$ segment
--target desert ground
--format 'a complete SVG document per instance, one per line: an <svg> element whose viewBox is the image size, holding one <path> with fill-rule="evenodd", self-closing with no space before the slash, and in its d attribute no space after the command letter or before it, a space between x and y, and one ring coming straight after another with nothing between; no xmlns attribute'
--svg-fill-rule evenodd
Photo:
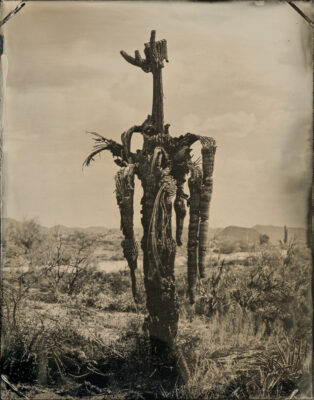
<svg viewBox="0 0 314 400"><path fill-rule="evenodd" d="M122 237L118 229L93 228L85 229L61 227L45 228L34 220L23 221L4 221L2 334L1 347L1 373L12 387L1 381L2 398L8 400L25 396L30 399L144 399L293 399L311 397L311 299L310 295L311 255L306 243L306 231L301 229L258 226L251 228L229 227L211 231L210 252L207 262L207 278L198 281L196 303L190 307L187 295L186 259L186 231L182 247L178 248L176 262L176 283L180 304L180 319L177 341L189 370L189 375L183 383L175 380L171 371L159 369L150 354L148 337L143 324L146 311L141 258L136 272L140 303L135 304L132 297L129 271L120 246ZM137 229L138 240L142 233Z"/></svg>

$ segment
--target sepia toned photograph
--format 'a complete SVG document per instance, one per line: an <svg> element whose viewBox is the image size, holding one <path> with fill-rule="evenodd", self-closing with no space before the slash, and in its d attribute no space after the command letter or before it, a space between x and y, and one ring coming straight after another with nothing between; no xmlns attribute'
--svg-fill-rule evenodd
<svg viewBox="0 0 314 400"><path fill-rule="evenodd" d="M60 0L16 2L7 0L1 3L1 120L2 142L1 181L1 399L55 400L59 399L126 400L194 400L313 399L312 376L312 256L311 252L312 118L312 11L310 2L259 1L190 2L186 1L64 1Z"/></svg>

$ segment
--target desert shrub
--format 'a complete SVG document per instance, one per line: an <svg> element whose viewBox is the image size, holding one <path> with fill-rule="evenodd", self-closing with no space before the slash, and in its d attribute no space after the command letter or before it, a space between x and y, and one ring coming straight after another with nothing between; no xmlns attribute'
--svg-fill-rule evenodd
<svg viewBox="0 0 314 400"><path fill-rule="evenodd" d="M25 271L17 269L13 269L5 273L5 278L2 282L1 305L1 309L2 323L6 322L6 329L10 334L17 330L20 320L23 316L21 311L25 305L28 299L33 286L34 286L35 278L33 272Z"/></svg>
<svg viewBox="0 0 314 400"><path fill-rule="evenodd" d="M138 303L135 305L132 295L130 275L129 270L110 273L107 273L96 271L90 275L88 281L77 295L77 297L82 304L89 307L94 307L100 310L108 311L131 312L145 312L145 305L146 297L142 278L137 271L137 285Z"/></svg>
<svg viewBox="0 0 314 400"><path fill-rule="evenodd" d="M90 274L94 260L93 254L94 250L94 236L80 232L75 232L67 235L61 234L58 229L45 233L38 223L34 220L29 220L22 223L9 225L6 230L6 240L3 248L4 260L4 265L8 267L14 267L4 273L12 275L12 270L16 271L16 275L25 276L24 271L33 275L34 280L32 284L33 288L37 287L48 294L47 301L57 301L58 293L67 293L71 295L80 291L88 278ZM16 277L16 282L21 278ZM43 300L45 296L41 296Z"/></svg>
<svg viewBox="0 0 314 400"><path fill-rule="evenodd" d="M306 247L291 243L287 251L283 252L277 247L264 243L258 250L249 256L245 265L223 265L221 261L209 264L207 270L208 277L198 282L195 309L196 314L205 316L210 318L216 315L222 316L237 312L237 306L245 312L251 312L254 318L256 331L263 325L265 329L265 336L270 335L274 326L279 323L287 333L297 331L300 338L310 337L311 318L310 301L310 267L311 263L309 251ZM185 277L180 275L177 280L177 284L181 310L181 315L190 315L190 308L186 298Z"/></svg>
<svg viewBox="0 0 314 400"><path fill-rule="evenodd" d="M178 337L178 342L183 349L190 368L190 377L185 384L175 389L170 398L181 399L218 399L278 398L288 398L294 390L306 397L311 395L310 352L310 345L305 341L300 339L295 331L289 335L279 326L274 327L271 336L265 337L262 327L256 332L254 313L242 310L240 307L231 315L220 316L216 315L209 319L203 316L195 315L193 321L181 321Z"/></svg>
<svg viewBox="0 0 314 400"><path fill-rule="evenodd" d="M222 315L231 310L231 305L229 300L227 291L224 290L224 263L222 260L216 268L211 268L211 270L208 278L202 282L199 283L199 287L200 295L196 303L195 308L196 313L200 315L204 315L210 317L216 314Z"/></svg>
<svg viewBox="0 0 314 400"><path fill-rule="evenodd" d="M3 248L3 266L8 267L20 267L25 265L30 266L37 264L43 248L46 237L37 221L34 219L30 219L18 224L10 224L6 229L5 234L5 238L2 244Z"/></svg>
<svg viewBox="0 0 314 400"><path fill-rule="evenodd" d="M305 393L308 389L304 383L304 378L307 378L309 383L311 379L309 367L303 362L307 357L309 348L308 344L301 341L294 336L290 337L286 336L277 336L274 344L264 352L258 355L257 358L259 365L259 370L254 374L253 372L251 383L253 386L251 390L253 390L263 396L272 396L277 397L284 396L288 396L294 391L298 392L302 390L304 396L310 393Z"/></svg>
<svg viewBox="0 0 314 400"><path fill-rule="evenodd" d="M103 276L103 283L104 283L106 287L110 288L111 293L114 295L119 295L126 292L131 287L130 282L129 270L122 270L115 273L111 273L105 274Z"/></svg>
<svg viewBox="0 0 314 400"><path fill-rule="evenodd" d="M280 321L287 331L298 329L300 334L309 334L310 314L308 297L309 289L310 264L309 259L305 262L291 254L286 257L282 255L278 249L272 247L268 247L261 250L252 260L253 264L240 274L234 276L235 287L231 289L231 297L243 308L254 312L256 319L265 322L267 329L269 335L273 325L276 321Z"/></svg>
<svg viewBox="0 0 314 400"><path fill-rule="evenodd" d="M270 239L268 235L266 234L260 234L259 237L259 242L261 245L269 243L269 239Z"/></svg>
<svg viewBox="0 0 314 400"><path fill-rule="evenodd" d="M71 312L64 312L59 316L54 316L47 312L37 312L32 308L25 306L21 309L23 317L19 319L17 325L9 327L8 322L4 317L2 325L2 348L0 362L1 371L8 376L11 381L22 383L31 383L38 382L42 384L61 383L67 377L75 378L85 374L98 373L98 363L108 351L108 346L94 335L88 335L74 323ZM78 315L79 309L73 311Z"/></svg>
<svg viewBox="0 0 314 400"><path fill-rule="evenodd" d="M45 271L45 274L54 292L58 292L67 293L71 295L80 291L88 278L91 272L93 261L94 242L92 237L81 232L76 232L67 236L62 235L58 232L56 232L50 237L49 248L47 245L47 255L46 260L43 260L43 267Z"/></svg>
<svg viewBox="0 0 314 400"><path fill-rule="evenodd" d="M230 291L234 284L234 279L231 272L239 268L233 265L227 265L223 262L223 257L209 263L206 270L207 274L207 277L197 282L196 291L196 302L192 309L189 303L186 287L187 288L186 277L183 273L179 275L176 280L176 284L178 295L181 316L191 318L194 314L210 318L216 315L222 316L234 312L234 308L238 305L230 295Z"/></svg>
<svg viewBox="0 0 314 400"><path fill-rule="evenodd" d="M11 330L10 334L10 338L4 333L7 336L2 338L3 344L2 352L0 360L0 368L2 372L10 377L13 382L27 382L32 383L36 379L37 373L37 366L36 354L33 350L32 341L26 342L24 336L14 331ZM6 330L5 324L2 324L2 329ZM34 337L35 341L36 337Z"/></svg>

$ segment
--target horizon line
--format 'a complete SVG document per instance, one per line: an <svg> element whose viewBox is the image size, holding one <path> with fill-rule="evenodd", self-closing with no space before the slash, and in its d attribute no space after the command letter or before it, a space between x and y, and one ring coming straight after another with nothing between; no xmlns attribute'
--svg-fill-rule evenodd
<svg viewBox="0 0 314 400"><path fill-rule="evenodd" d="M34 220L42 227L50 229L59 226L63 226L67 228L74 229L83 229L96 228L115 229L120 230L119 224L116 226L94 225L83 226L75 225L77 226L62 224L64 223L58 223L51 225L45 225L41 223L39 217L34 217L24 218L22 221L18 219L12 217L6 216L2 216L1 219L2 220L10 219L20 223L26 222L28 220ZM308 229L308 226L296 226L280 225L276 225L264 223L256 223L253 225L248 226L246 225L241 225L231 224L223 226L209 226L209 228L216 229L223 229L229 227L236 227L243 228L252 229L257 226L280 228L287 226L288 229ZM142 225L134 224L134 229L142 228ZM183 227L188 229L188 226Z"/></svg>

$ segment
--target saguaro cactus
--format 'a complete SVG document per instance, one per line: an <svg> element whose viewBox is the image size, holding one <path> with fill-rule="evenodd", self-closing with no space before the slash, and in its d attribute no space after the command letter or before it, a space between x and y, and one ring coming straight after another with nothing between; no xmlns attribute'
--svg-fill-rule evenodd
<svg viewBox="0 0 314 400"><path fill-rule="evenodd" d="M95 145L93 151L84 162L87 167L97 154L104 150L108 150L114 155L114 160L121 168L116 177L116 195L121 215L121 228L125 238L122 242L124 253L131 271L133 296L136 302L136 293L135 270L137 266L138 247L134 237L133 224L133 210L134 176L138 177L143 187L142 208L141 212L142 216L143 236L141 243L143 254L144 281L146 291L148 316L146 322L153 347L156 351L172 348L177 332L179 312L175 284L174 269L176 245L180 245L184 218L186 214L185 201L190 206L190 217L188 241L188 291L191 303L194 303L196 279L198 270L201 278L205 277L205 266L204 261L207 249L209 208L212 190L212 177L215 152L216 148L214 139L190 133L177 137L171 137L169 133L169 124L164 125L162 75L162 69L168 60L166 40L155 41L155 31L151 31L150 43L146 43L144 48L145 58L142 58L137 49L133 58L122 50L121 54L126 61L133 65L141 68L144 72L153 74L153 101L152 112L142 124L133 126L121 135L121 145L94 132ZM198 139L202 145L202 155L203 161L201 165L192 160L191 147ZM143 149L133 153L129 150L133 133L140 133L143 137ZM173 202L176 215L176 242L172 236L172 214ZM189 183L190 196L184 194L183 187L186 177L190 173Z"/></svg>

